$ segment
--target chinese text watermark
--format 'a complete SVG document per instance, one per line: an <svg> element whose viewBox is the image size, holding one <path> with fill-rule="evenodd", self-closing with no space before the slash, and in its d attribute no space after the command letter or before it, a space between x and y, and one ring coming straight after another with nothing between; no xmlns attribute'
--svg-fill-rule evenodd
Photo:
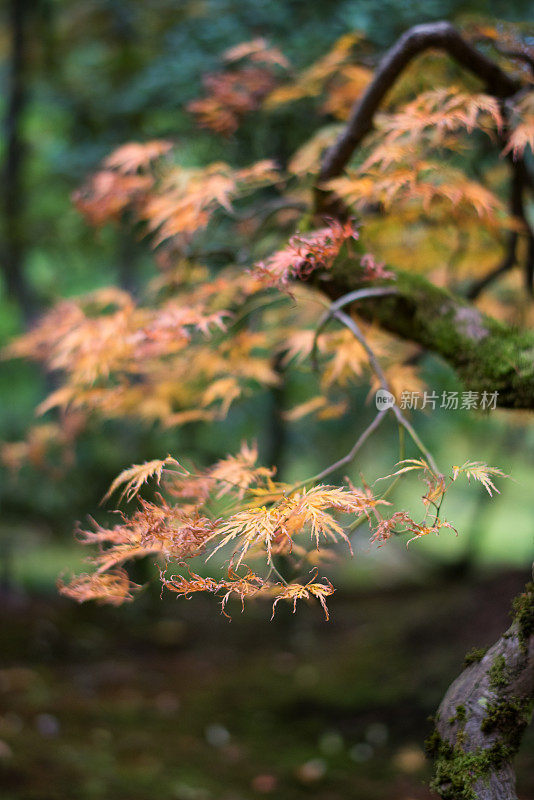
<svg viewBox="0 0 534 800"><path fill-rule="evenodd" d="M402 391L400 398L399 407L403 410L435 410L439 408L450 410L496 410L499 392L451 391L443 391L439 393L435 391ZM376 393L375 398L376 406L379 410L390 407L395 403L395 397L389 392L380 388Z"/></svg>

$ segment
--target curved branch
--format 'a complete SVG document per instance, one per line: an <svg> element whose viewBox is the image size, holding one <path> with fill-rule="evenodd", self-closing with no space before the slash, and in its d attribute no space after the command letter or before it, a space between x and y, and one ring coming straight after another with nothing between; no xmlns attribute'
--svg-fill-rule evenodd
<svg viewBox="0 0 534 800"><path fill-rule="evenodd" d="M517 264L517 255L516 255L518 235L516 231L512 231L509 235L505 256L500 263L484 276L476 281L469 289L466 295L467 298L472 301L478 298L481 293L497 279L511 270Z"/></svg>
<svg viewBox="0 0 534 800"><path fill-rule="evenodd" d="M511 174L509 208L510 214L522 223L526 231L531 232L524 206L523 193L526 177L526 172L523 162L516 162L509 154L508 158L511 168ZM517 248L519 236L517 230L512 230L509 234L505 257L497 266L486 275L474 283L467 293L467 298L472 301L476 299L483 290L495 280L513 268L517 262Z"/></svg>
<svg viewBox="0 0 534 800"><path fill-rule="evenodd" d="M475 307L447 290L436 286L422 276L399 270L393 270L395 293L375 298L367 297L364 304L357 305L359 316L377 322L382 328L405 339L410 340L443 357L456 371L467 388L472 391L493 393L498 391L497 406L511 408L534 409L534 331L518 331L484 314ZM348 259L335 265L332 270L322 276L321 288L333 301L362 286L355 261Z"/></svg>
<svg viewBox="0 0 534 800"><path fill-rule="evenodd" d="M512 174L510 208L511 214L520 222L527 237L527 251L524 266L525 286L529 294L533 295L534 261L534 252L533 248L534 240L534 233L525 209L524 190L529 184L529 174L524 160L522 159L516 161L509 156L509 160L511 164Z"/></svg>
<svg viewBox="0 0 534 800"><path fill-rule="evenodd" d="M530 719L534 697L534 584L529 584L524 592L514 603L515 620L509 629L480 660L469 665L449 688L439 708L435 722L435 730L427 744L429 754L435 758L433 789L445 800L517 800L512 760L521 742L523 732Z"/></svg>
<svg viewBox="0 0 534 800"><path fill-rule="evenodd" d="M333 146L326 153L319 176L319 182L324 182L338 176L347 164L353 152L367 133L372 130L374 116L382 101L401 73L414 57L431 48L437 48L445 51L461 65L482 80L490 93L496 97L504 99L510 97L520 89L520 84L464 39L456 29L448 21L414 26L409 29L385 55L381 61L370 84L353 109L346 128Z"/></svg>

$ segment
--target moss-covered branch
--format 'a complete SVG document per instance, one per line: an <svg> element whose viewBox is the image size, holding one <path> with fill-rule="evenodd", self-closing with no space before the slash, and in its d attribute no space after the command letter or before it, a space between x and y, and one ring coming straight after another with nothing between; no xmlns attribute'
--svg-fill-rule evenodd
<svg viewBox="0 0 534 800"><path fill-rule="evenodd" d="M396 287L397 293L375 299L368 299L358 305L358 312L366 318L376 321L382 328L403 338L408 339L443 357L456 371L468 390L482 392L498 392L497 404L503 408L534 409L534 331L519 331L484 314L468 302L433 284L422 276L403 271L395 270L396 279L387 285ZM335 264L332 271L322 276L321 287L333 300L361 286L361 271L351 259Z"/></svg>
<svg viewBox="0 0 534 800"><path fill-rule="evenodd" d="M443 800L517 800L512 760L519 747L523 732L530 719L534 696L534 584L529 584L524 592L514 603L514 621L511 627L479 661L472 661L447 691L438 711L434 732L427 743L428 752L435 760L433 787Z"/></svg>

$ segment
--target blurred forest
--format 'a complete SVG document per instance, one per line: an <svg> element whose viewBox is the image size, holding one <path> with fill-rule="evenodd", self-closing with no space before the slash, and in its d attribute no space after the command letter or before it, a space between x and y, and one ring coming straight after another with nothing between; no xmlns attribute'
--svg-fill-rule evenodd
<svg viewBox="0 0 534 800"><path fill-rule="evenodd" d="M487 646L506 625L507 605L524 580L533 551L534 431L521 416L497 411L487 415L461 411L417 415L418 429L439 463L453 464L475 457L513 474L490 504L482 488L458 490L447 511L461 535L426 540L407 552L403 545L369 553L365 536L356 541L356 558L339 565L340 598L330 604L335 621L328 629L315 609L304 608L295 618L285 612L267 629L266 610L256 607L229 625L201 600L179 605L149 592L138 605L122 609L80 608L56 597L57 574L79 568L84 555L72 537L74 524L94 511L114 477L128 465L171 453L193 458L200 466L214 462L243 439L258 439L262 463L275 463L286 481L315 472L345 450L346 420L282 422L279 390L266 390L237 405L219 427L194 423L176 430L129 420L89 421L66 456L63 446L45 456L43 441L26 439L24 464L12 461L35 418L35 410L54 382L32 363L0 361L0 583L4 600L0 691L0 778L6 800L122 799L233 800L265 796L410 800L431 797L423 783L429 776L421 746L426 723L470 646ZM2 127L0 346L4 346L57 300L114 283L135 293L155 271L149 245L126 229L108 224L94 233L71 203L71 194L114 147L131 140L170 139L179 146L183 166L201 166L220 159L239 166L270 157L283 165L310 134L310 100L300 100L298 116L285 105L269 117L245 119L238 136L225 140L199 128L184 106L202 93L202 74L218 68L221 50L262 35L282 50L297 69L312 63L344 33L360 29L379 54L412 24L441 19L459 22L478 17L534 22L531 0L290 0L273 4L258 0L4 0L0 21ZM389 470L391 429L384 429L365 456L370 479ZM422 372L428 385L459 387L456 377L435 357L425 356ZM522 798L534 797L534 764L527 743L518 768ZM294 405L306 396L305 377L285 384L283 404ZM366 386L352 390L355 409L368 408ZM138 580L143 581L150 567L140 563Z"/></svg>

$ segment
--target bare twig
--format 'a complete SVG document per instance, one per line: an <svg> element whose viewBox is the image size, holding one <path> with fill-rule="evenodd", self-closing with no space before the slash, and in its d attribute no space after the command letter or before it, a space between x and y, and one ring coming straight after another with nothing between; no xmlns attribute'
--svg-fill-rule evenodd
<svg viewBox="0 0 534 800"><path fill-rule="evenodd" d="M369 437L378 427L389 409L382 409L376 415L371 423L361 434L351 449L346 455L315 475L297 484L290 489L294 491L311 482L315 482L321 480L347 464L351 463L358 451Z"/></svg>
<svg viewBox="0 0 534 800"><path fill-rule="evenodd" d="M290 209L304 212L307 208L307 204L301 201L295 199L277 198L269 202L264 202L262 205L256 206L240 214L234 213L233 216L238 222L244 222L260 216L260 224L263 225L273 215L281 211Z"/></svg>
<svg viewBox="0 0 534 800"><path fill-rule="evenodd" d="M370 365L378 378L381 388L390 394L392 394L386 378L381 366L377 358L358 325L354 320L343 312L339 310L334 313L334 317L340 321L348 328L349 328L365 350L368 356ZM420 438L410 423L404 416L395 401L389 408L398 420L399 424L403 426L421 452L425 457L431 469L437 475L441 474L429 450L425 447Z"/></svg>
<svg viewBox="0 0 534 800"><path fill-rule="evenodd" d="M324 328L330 319L335 315L337 311L350 304L359 300L368 298L388 295L396 293L395 287L369 287L371 288L358 289L348 293L331 303L319 321L316 329L311 354L312 363L316 363L316 352L318 339Z"/></svg>
<svg viewBox="0 0 534 800"><path fill-rule="evenodd" d="M362 433L351 449L346 455L315 475L293 486L292 492L309 483L321 480L347 464L351 463L361 447L369 437L378 427L388 411L392 411L397 420L401 430L406 430L418 448L426 458L431 468L436 474L440 474L438 468L431 454L423 444L419 436L395 403L390 407L381 409L370 424ZM315 343L322 330L330 319L336 318L350 330L364 348L368 356L371 367L377 376L382 388L391 394L385 375L373 351L356 322L340 310L343 306L355 300L395 293L395 289L380 288L359 290L349 293L331 305L320 321L316 335Z"/></svg>
<svg viewBox="0 0 534 800"><path fill-rule="evenodd" d="M364 288L352 291L330 304L328 309L320 320L318 324L317 330L319 334L328 321L337 311L350 304L359 300L368 298L388 295L397 293L395 287L371 287L369 288Z"/></svg>

